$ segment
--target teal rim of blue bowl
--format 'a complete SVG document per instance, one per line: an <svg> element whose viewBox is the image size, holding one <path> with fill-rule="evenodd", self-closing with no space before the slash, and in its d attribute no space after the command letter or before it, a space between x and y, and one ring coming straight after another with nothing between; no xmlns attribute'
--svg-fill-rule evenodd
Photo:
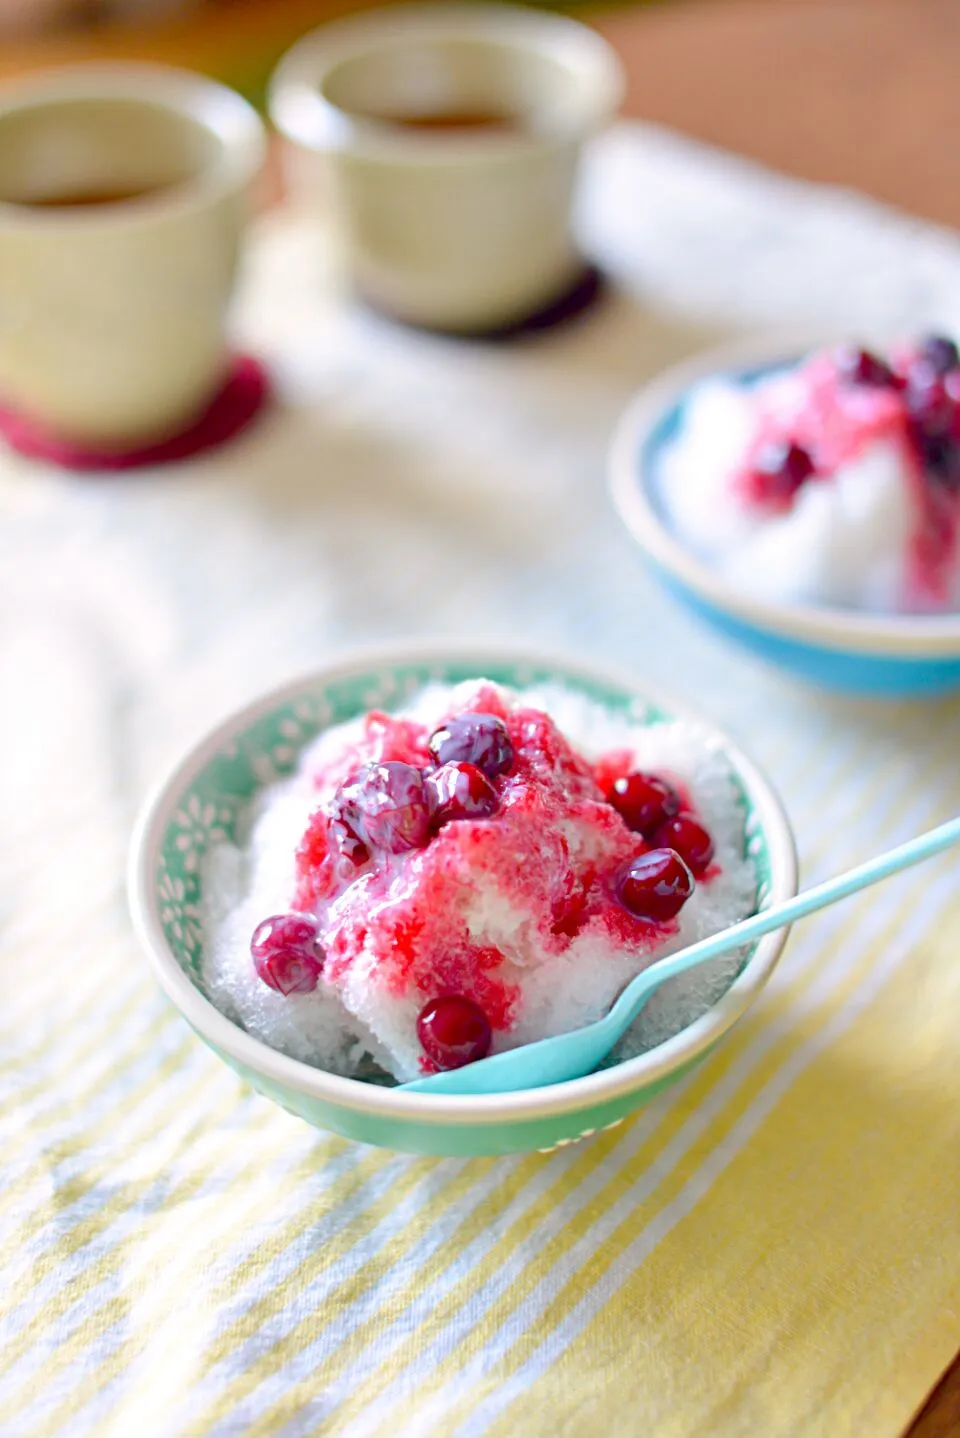
<svg viewBox="0 0 960 1438"><path fill-rule="evenodd" d="M667 698L651 695L627 673L558 656L539 655L502 645L472 646L436 644L363 651L277 689L239 710L194 745L144 806L130 847L129 890L133 922L163 989L192 1026L211 1045L255 1073L351 1109L380 1110L381 1116L426 1121L504 1122L577 1109L654 1083L706 1052L748 1007L775 965L787 937L782 932L760 941L723 997L700 1018L658 1048L582 1079L548 1088L486 1097L407 1094L401 1089L336 1076L278 1053L221 1014L203 993L199 976L203 941L200 906L201 866L209 844L234 837L251 798L260 788L293 772L303 747L324 728L375 707L397 707L429 681L455 682L483 676L516 688L556 682L649 724L678 716L700 724L730 763L744 805L746 845L757 866L760 904L781 901L796 892L797 872L793 835L779 799L764 776L738 747L704 718Z"/></svg>

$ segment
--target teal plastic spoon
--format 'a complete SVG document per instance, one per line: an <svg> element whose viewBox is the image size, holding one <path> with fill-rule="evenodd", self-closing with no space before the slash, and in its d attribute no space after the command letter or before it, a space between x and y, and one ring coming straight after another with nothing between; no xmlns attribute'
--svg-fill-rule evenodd
<svg viewBox="0 0 960 1438"><path fill-rule="evenodd" d="M695 966L756 940L935 855L960 841L960 818L956 818L849 871L651 965L624 989L606 1016L588 1026L402 1085L403 1091L443 1094L495 1094L536 1088L571 1080L595 1071L661 984Z"/></svg>

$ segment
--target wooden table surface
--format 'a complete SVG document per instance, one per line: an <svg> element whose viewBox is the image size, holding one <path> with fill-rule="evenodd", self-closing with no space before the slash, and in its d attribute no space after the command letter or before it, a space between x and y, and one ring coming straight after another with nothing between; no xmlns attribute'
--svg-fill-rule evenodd
<svg viewBox="0 0 960 1438"><path fill-rule="evenodd" d="M960 84L960 0L678 0L674 4L589 12L592 19L621 52L629 78L626 113L661 123L805 178L851 186L913 213L960 229ZM359 6L346 0L225 0L191 19L135 30L121 29L18 42L0 38L0 76L44 64L104 56L146 58L203 69L256 95L276 58L298 34L323 19ZM905 1438L960 1438L960 1354L912 1422Z"/></svg>

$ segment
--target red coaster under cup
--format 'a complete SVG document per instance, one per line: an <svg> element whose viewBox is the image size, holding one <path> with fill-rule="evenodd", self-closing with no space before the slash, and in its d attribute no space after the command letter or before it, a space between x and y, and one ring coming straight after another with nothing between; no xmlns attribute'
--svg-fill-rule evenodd
<svg viewBox="0 0 960 1438"><path fill-rule="evenodd" d="M238 355L232 359L227 377L217 394L204 411L179 433L162 440L124 450L102 450L66 440L24 416L0 406L0 437L14 450L23 455L48 462L76 472L117 472L178 462L223 445L246 429L268 400L271 388L265 366L252 356Z"/></svg>

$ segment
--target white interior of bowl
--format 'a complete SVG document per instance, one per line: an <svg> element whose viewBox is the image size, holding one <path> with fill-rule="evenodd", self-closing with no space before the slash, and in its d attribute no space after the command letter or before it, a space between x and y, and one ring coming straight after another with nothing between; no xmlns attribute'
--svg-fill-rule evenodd
<svg viewBox="0 0 960 1438"><path fill-rule="evenodd" d="M915 658L960 655L960 614L882 615L833 608L766 602L742 591L684 546L666 525L652 496L653 475L643 472L642 450L666 414L673 410L695 382L713 374L800 357L812 347L808 333L788 332L755 336L713 349L667 370L640 392L619 421L610 451L609 478L614 504L631 534L655 562L710 605L749 624L820 648Z"/></svg>
<svg viewBox="0 0 960 1438"><path fill-rule="evenodd" d="M391 1118L440 1123L493 1124L570 1112L608 1101L661 1080L705 1052L741 1016L768 978L787 939L784 931L763 938L730 988L704 1015L672 1038L648 1053L583 1078L545 1088L492 1096L455 1096L412 1093L332 1075L270 1049L221 1014L185 974L167 943L161 923L156 876L163 834L195 777L239 733L260 716L310 688L395 664L468 662L478 676L498 661L549 667L562 683L601 683L657 705L666 712L710 727L704 717L641 685L628 673L563 657L510 649L503 645L454 646L438 644L357 652L265 695L230 716L194 745L147 801L136 827L130 851L129 890L133 923L163 990L195 1029L214 1046L265 1078L338 1106ZM724 734L712 730L742 784L768 842L771 877L770 904L782 902L797 892L797 865L792 831L779 799L763 774Z"/></svg>

